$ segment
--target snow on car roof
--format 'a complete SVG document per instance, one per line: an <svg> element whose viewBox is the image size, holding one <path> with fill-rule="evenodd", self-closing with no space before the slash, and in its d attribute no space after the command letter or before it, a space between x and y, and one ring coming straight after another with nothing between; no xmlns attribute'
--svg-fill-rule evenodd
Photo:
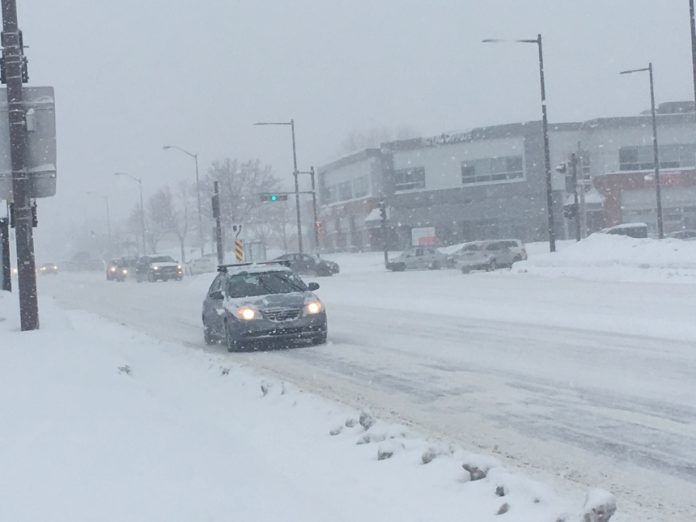
<svg viewBox="0 0 696 522"><path fill-rule="evenodd" d="M237 266L233 265L223 265L226 273L230 275L242 273L252 273L275 272L291 272L292 270L285 265L272 263L254 263L250 264L242 264Z"/></svg>

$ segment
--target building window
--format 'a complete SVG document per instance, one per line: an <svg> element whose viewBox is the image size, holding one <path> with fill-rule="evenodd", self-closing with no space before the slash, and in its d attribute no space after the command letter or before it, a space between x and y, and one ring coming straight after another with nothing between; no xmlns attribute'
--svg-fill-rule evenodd
<svg viewBox="0 0 696 522"><path fill-rule="evenodd" d="M461 167L462 179L462 184L505 182L524 178L524 174L523 157L520 155L479 159L463 162Z"/></svg>
<svg viewBox="0 0 696 522"><path fill-rule="evenodd" d="M338 195L339 201L343 201L352 199L352 186L351 181L346 181L338 184Z"/></svg>
<svg viewBox="0 0 696 522"><path fill-rule="evenodd" d="M402 169L394 171L394 186L396 192L425 188L425 171L424 167L416 167L418 168Z"/></svg>
<svg viewBox="0 0 696 522"><path fill-rule="evenodd" d="M676 168L693 167L696 163L696 145L676 144L669 144L665 145L660 145L658 151L660 168ZM621 147L619 150L619 171L625 171L650 170L654 169L654 154L652 145L645 146L633 146Z"/></svg>
<svg viewBox="0 0 696 522"><path fill-rule="evenodd" d="M324 204L329 204L335 202L337 194L336 188L335 184L331 186L327 186L323 188L322 195L322 200Z"/></svg>
<svg viewBox="0 0 696 522"><path fill-rule="evenodd" d="M369 180L368 176L363 176L356 178L353 182L353 198L359 198L367 196L369 192Z"/></svg>

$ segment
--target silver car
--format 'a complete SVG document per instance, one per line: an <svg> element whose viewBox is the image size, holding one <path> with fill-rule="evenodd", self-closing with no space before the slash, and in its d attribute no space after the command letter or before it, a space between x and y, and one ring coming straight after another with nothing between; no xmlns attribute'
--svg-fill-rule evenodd
<svg viewBox="0 0 696 522"><path fill-rule="evenodd" d="M393 271L403 271L407 269L417 269L421 270L430 269L439 269L446 266L447 256L434 247L418 247L411 248L402 252L399 256L389 261L387 268Z"/></svg>
<svg viewBox="0 0 696 522"><path fill-rule="evenodd" d="M527 254L523 244L520 240L512 239L504 239L500 240L492 240L480 242L483 244L482 250L492 258L495 267L512 267L513 263L527 259Z"/></svg>
<svg viewBox="0 0 696 522"><path fill-rule="evenodd" d="M471 242L465 244L456 252L452 256L452 262L455 267L465 273L475 270L480 270L493 271L497 267L495 258L492 253L485 250L486 242Z"/></svg>

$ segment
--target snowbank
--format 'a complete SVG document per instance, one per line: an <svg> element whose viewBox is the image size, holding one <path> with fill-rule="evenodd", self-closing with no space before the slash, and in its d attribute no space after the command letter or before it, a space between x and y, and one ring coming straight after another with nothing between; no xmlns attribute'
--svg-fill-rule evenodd
<svg viewBox="0 0 696 522"><path fill-rule="evenodd" d="M277 381L260 378L234 362L244 360L214 350L203 351L153 339L85 312L64 312L49 302L42 302L42 331L18 333L15 297L0 292L0 484L0 520L25 521L125 520L210 521L251 520L355 521L420 520L492 522L505 512L505 520L519 522L580 521L587 507L580 499L565 498L546 486L503 469L495 459L428 442L401 426L384 424L377 418L307 394ZM592 498L612 503L612 496L594 492Z"/></svg>
<svg viewBox="0 0 696 522"><path fill-rule="evenodd" d="M594 234L584 240L573 244L566 244L563 249L555 253L539 253L530 256L529 260L516 263L513 268L513 273L528 273L552 276L570 276L585 279L615 281L650 281L661 282L670 281L696 283L696 242L692 242L674 239L636 239L624 236L601 234Z"/></svg>

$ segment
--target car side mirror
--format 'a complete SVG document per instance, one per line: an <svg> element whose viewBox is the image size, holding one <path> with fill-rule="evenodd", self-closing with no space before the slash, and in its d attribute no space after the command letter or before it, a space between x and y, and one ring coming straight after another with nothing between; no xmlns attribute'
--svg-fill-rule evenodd
<svg viewBox="0 0 696 522"><path fill-rule="evenodd" d="M308 283L308 290L311 291L319 290L320 286L318 283L315 282L312 282Z"/></svg>
<svg viewBox="0 0 696 522"><path fill-rule="evenodd" d="M218 290L211 292L209 295L210 298L214 300L223 300L224 298L222 291Z"/></svg>

